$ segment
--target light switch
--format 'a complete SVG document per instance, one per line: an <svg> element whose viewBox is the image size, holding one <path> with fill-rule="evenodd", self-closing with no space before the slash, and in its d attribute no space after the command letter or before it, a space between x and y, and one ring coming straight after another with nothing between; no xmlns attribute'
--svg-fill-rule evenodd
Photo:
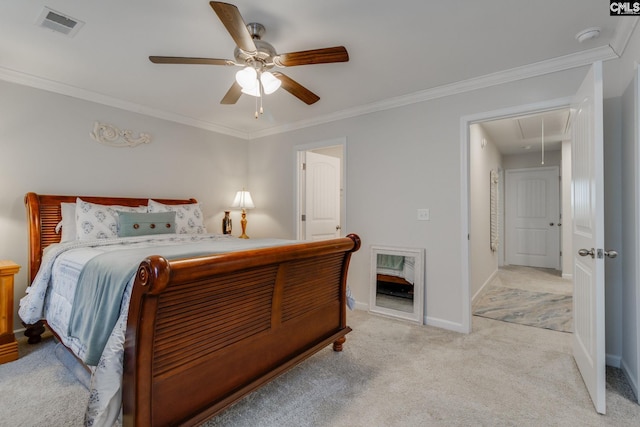
<svg viewBox="0 0 640 427"><path fill-rule="evenodd" d="M417 212L417 220L423 221L427 221L430 220L430 216L429 209L418 209Z"/></svg>

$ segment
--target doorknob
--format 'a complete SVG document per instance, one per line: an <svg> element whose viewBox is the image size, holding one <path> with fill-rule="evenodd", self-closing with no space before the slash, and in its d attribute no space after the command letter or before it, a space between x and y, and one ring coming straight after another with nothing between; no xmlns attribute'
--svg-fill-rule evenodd
<svg viewBox="0 0 640 427"><path fill-rule="evenodd" d="M603 254L609 258L616 258L618 254L616 251L612 250L605 250Z"/></svg>
<svg viewBox="0 0 640 427"><path fill-rule="evenodd" d="M588 255L592 257L590 258L594 258L595 256L595 249L593 248L591 248L591 250L584 249L580 249L578 252L579 255L584 257Z"/></svg>
<svg viewBox="0 0 640 427"><path fill-rule="evenodd" d="M551 226L552 226L555 224L552 222L548 224Z"/></svg>
<svg viewBox="0 0 640 427"><path fill-rule="evenodd" d="M341 230L341 226L339 225L336 226L336 231Z"/></svg>

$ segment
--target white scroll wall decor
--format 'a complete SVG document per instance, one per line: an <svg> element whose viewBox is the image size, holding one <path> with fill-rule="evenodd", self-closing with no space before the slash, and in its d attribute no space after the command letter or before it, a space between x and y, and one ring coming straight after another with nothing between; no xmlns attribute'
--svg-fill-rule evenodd
<svg viewBox="0 0 640 427"><path fill-rule="evenodd" d="M498 221L499 199L499 174L497 170L491 170L490 173L490 247L493 252L497 251L499 244L499 230Z"/></svg>
<svg viewBox="0 0 640 427"><path fill-rule="evenodd" d="M137 137L133 137L133 131L129 130L121 130L114 126L106 123L95 122L93 130L90 134L91 138L102 144L114 147L134 147L143 144L147 144L151 142L151 136L146 133L139 133Z"/></svg>

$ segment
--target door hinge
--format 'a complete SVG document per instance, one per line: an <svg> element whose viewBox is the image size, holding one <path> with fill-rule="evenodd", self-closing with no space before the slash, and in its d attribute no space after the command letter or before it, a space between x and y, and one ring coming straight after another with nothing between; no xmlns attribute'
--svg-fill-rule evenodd
<svg viewBox="0 0 640 427"><path fill-rule="evenodd" d="M306 216L307 215L303 214L301 216L301 221L306 221Z"/></svg>
<svg viewBox="0 0 640 427"><path fill-rule="evenodd" d="M301 170L306 171L306 163L302 163L301 166Z"/></svg>

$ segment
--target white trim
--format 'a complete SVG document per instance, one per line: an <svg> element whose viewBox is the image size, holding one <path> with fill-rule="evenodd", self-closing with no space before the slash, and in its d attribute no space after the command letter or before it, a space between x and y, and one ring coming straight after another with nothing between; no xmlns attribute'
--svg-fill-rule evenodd
<svg viewBox="0 0 640 427"><path fill-rule="evenodd" d="M0 79L114 107L223 134L249 140L336 121L431 100L529 78L589 65L595 61L615 59L619 57L610 45L601 47L489 74L482 76L409 94L355 107L305 120L253 132L247 132L152 108L107 96L96 92L71 86L9 69L0 67ZM628 40L633 28L620 25L619 39Z"/></svg>
<svg viewBox="0 0 640 427"><path fill-rule="evenodd" d="M304 120L251 133L249 137L251 139L277 134L299 129L363 115L436 99L511 82L589 65L598 60L607 60L619 58L610 46L606 46L586 51L527 65L482 76L405 95L340 111L335 113L319 116L312 119Z"/></svg>
<svg viewBox="0 0 640 427"><path fill-rule="evenodd" d="M425 325L431 326L448 330L455 332L464 333L469 333L465 325L461 323L457 323L447 320L431 317L426 315L424 321Z"/></svg>
<svg viewBox="0 0 640 427"><path fill-rule="evenodd" d="M384 315L413 322L422 325L425 320L425 268L426 250L423 248L410 248L376 245L371 245L370 250L370 275L369 284L370 302L369 306L372 313ZM377 294L377 255L384 254L415 258L414 265L414 278L413 287L414 291L413 300L413 312L407 312L390 308L376 304Z"/></svg>
<svg viewBox="0 0 640 427"><path fill-rule="evenodd" d="M362 302L356 301L354 308L354 310L359 310L369 312L369 309L370 307L368 303L364 303Z"/></svg>
<svg viewBox="0 0 640 427"><path fill-rule="evenodd" d="M622 370L626 377L633 391L635 396L639 396L640 386L636 377L632 376L633 372L630 368L626 363L624 359L621 359L619 366ZM640 400L637 401L640 403ZM610 365L613 366L615 365Z"/></svg>
<svg viewBox="0 0 640 427"><path fill-rule="evenodd" d="M609 354L607 352L606 357L606 365L609 366L617 368L621 368L621 364L622 360L621 356Z"/></svg>
<svg viewBox="0 0 640 427"><path fill-rule="evenodd" d="M499 270L500 269L496 269L488 278L483 284L477 292L472 296L471 300L471 304L473 307L473 305L482 294L485 289L498 274Z"/></svg>
<svg viewBox="0 0 640 427"><path fill-rule="evenodd" d="M609 45L614 52L620 57L624 51L633 32L640 18L637 16L632 16L628 17L625 17L625 19L620 19L618 24L615 30L614 36Z"/></svg>
<svg viewBox="0 0 640 427"><path fill-rule="evenodd" d="M347 214L347 137L347 136L297 145L293 146L294 154L294 180L295 184L294 189L294 206L293 206L295 222L295 231L297 240L303 240L301 229L302 225L300 220L302 212L301 209L301 195L302 190L300 186L301 161L304 160L303 152L310 151L327 147L342 146L341 172L342 188L341 201L340 224L342 229L340 235L344 235L348 234Z"/></svg>
<svg viewBox="0 0 640 427"><path fill-rule="evenodd" d="M468 333L472 331L471 316L471 309L470 286L469 242L468 235L470 227L469 185L469 149L470 139L469 126L474 123L554 110L569 107L572 100L571 96L541 102L512 107L464 116L460 120L460 149L461 199L460 204L462 213L460 226L461 258L462 265L461 272L462 276L461 280L462 308L462 318L461 327L463 332Z"/></svg>
<svg viewBox="0 0 640 427"><path fill-rule="evenodd" d="M72 97L148 116L207 130L226 135L232 136L246 140L250 139L249 133L184 116L169 112L151 108L138 104L104 95L99 93L30 75L9 69L0 67L0 80L4 80L10 82Z"/></svg>
<svg viewBox="0 0 640 427"><path fill-rule="evenodd" d="M461 177L460 181L461 189L460 193L461 221L460 227L461 253L461 283L462 305L462 321L460 326L463 333L468 333L472 332L471 315L470 280L470 260L469 255L470 247L469 243L470 217L469 171L470 167L469 158L470 130L471 121L468 121L461 117L460 138L460 171Z"/></svg>
<svg viewBox="0 0 640 427"><path fill-rule="evenodd" d="M634 371L627 370L628 377L633 384L634 392L639 404L640 402L640 396L639 392L640 382L640 172L638 168L640 164L640 68L636 61L635 66L636 75L634 79L634 110L633 114L634 120L634 147L636 162L635 161L634 177L636 192L635 220L636 226L636 236L634 236L635 246L635 275L634 279L636 290L635 289L636 301L636 314L635 312L636 323L635 327L636 333L636 356L635 367L636 377L632 378L630 374Z"/></svg>

